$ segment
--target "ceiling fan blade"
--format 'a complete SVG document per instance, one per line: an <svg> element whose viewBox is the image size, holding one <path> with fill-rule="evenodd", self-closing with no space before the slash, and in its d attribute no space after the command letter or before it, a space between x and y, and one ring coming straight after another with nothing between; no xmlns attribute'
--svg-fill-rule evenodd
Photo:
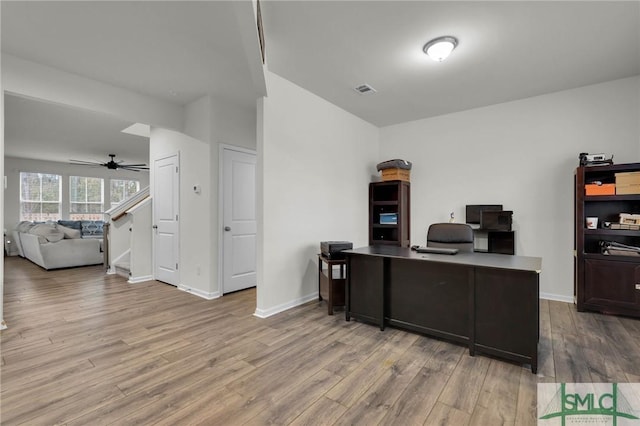
<svg viewBox="0 0 640 426"><path fill-rule="evenodd" d="M83 164L98 165L102 165L102 163L91 161L78 160L70 159L69 161L72 163Z"/></svg>
<svg viewBox="0 0 640 426"><path fill-rule="evenodd" d="M141 163L139 164L119 164L120 167L148 167L145 163Z"/></svg>
<svg viewBox="0 0 640 426"><path fill-rule="evenodd" d="M146 171L150 169L148 167L144 167L122 166L117 167L120 169L132 171Z"/></svg>
<svg viewBox="0 0 640 426"><path fill-rule="evenodd" d="M100 167L104 166L104 165L100 163L84 162L70 162L67 164L72 165L82 166L89 167Z"/></svg>

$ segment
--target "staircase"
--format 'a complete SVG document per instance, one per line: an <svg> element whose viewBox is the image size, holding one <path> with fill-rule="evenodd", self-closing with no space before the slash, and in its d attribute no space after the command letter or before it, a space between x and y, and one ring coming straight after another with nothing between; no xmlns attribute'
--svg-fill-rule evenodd
<svg viewBox="0 0 640 426"><path fill-rule="evenodd" d="M113 266L115 274L123 277L128 280L131 276L130 252L127 252L127 257L116 261Z"/></svg>
<svg viewBox="0 0 640 426"><path fill-rule="evenodd" d="M152 204L148 187L135 194L120 205L106 212L105 220L109 222L108 251L108 273L120 275L127 279L129 283L137 283L153 279L152 270L152 229L151 224Z"/></svg>

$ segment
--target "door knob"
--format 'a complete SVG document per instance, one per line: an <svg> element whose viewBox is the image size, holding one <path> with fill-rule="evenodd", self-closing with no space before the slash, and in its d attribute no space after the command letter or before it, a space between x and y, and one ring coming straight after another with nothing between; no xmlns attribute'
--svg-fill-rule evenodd
<svg viewBox="0 0 640 426"><path fill-rule="evenodd" d="M152 227L153 229L157 229L159 227L157 225L153 225Z"/></svg>
<svg viewBox="0 0 640 426"><path fill-rule="evenodd" d="M225 226L224 229L226 231L231 231L231 227L227 226Z"/></svg>

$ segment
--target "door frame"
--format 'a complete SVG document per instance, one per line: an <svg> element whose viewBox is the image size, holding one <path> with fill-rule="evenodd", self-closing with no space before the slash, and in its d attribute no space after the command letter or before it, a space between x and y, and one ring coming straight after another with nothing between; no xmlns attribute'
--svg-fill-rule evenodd
<svg viewBox="0 0 640 426"><path fill-rule="evenodd" d="M224 229L224 205L223 207L224 173L223 167L224 161L224 151L228 150L240 152L257 156L257 151L246 148L220 143L218 151L218 269L217 273L218 277L218 291L221 298L224 294L224 288L223 283L224 277L223 273L224 257Z"/></svg>
<svg viewBox="0 0 640 426"><path fill-rule="evenodd" d="M153 183L150 175L150 185L153 184L153 188L151 188L152 206L152 225L156 225L156 214L153 200L155 193L156 182L155 169L155 165L157 161L173 157L176 157L178 170L177 177L178 181L177 188L177 209L179 220L178 218L177 231L178 236L177 251L177 260L179 267L177 271L178 283L174 284L166 283L167 284L176 286L176 288L180 288L181 282L181 273L180 268L181 264L180 260L181 246L180 233L181 235L181 213L180 208L181 192L180 188L181 182L181 169L180 152L179 150L171 154L163 154L157 158L150 160L151 167L153 168ZM156 232L152 232L152 271L153 279L157 281L156 270Z"/></svg>

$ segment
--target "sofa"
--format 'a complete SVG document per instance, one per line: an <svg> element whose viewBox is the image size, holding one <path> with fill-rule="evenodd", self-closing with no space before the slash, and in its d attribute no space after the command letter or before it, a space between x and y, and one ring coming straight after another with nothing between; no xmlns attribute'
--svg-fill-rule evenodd
<svg viewBox="0 0 640 426"><path fill-rule="evenodd" d="M104 254L102 248L102 228L104 221L65 221L61 220L57 222L36 223L32 222L21 222L13 233L19 255L25 258L47 270L100 264L104 262Z"/></svg>

